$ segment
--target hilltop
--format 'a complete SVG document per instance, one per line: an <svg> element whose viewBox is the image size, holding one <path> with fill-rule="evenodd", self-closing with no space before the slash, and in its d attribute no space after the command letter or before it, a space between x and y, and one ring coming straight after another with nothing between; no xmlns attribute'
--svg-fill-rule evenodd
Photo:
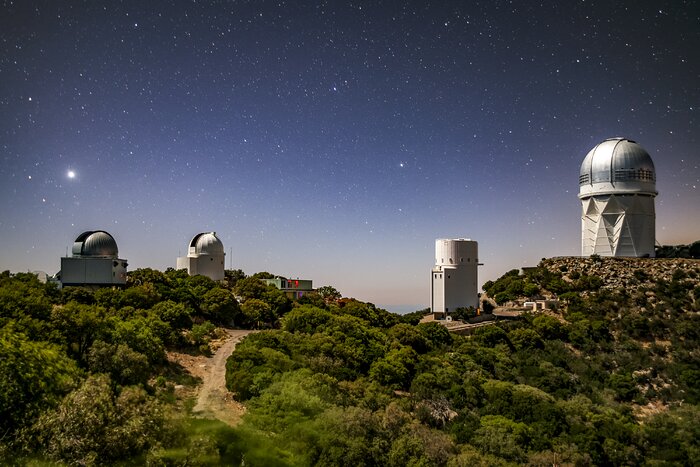
<svg viewBox="0 0 700 467"><path fill-rule="evenodd" d="M680 306L683 311L697 311L700 292L700 259L662 258L626 258L593 256L591 257L556 257L542 260L537 267L523 268L523 272L513 269L495 281L489 281L483 285L486 298L494 300L499 305L508 303L513 304L533 299L560 299L565 312L567 303L596 293L618 294L624 297L632 297L636 307L642 311L664 305Z"/></svg>
<svg viewBox="0 0 700 467"><path fill-rule="evenodd" d="M602 282L599 288L610 290L626 289L629 294L640 290L651 291L661 282L681 281L688 287L693 288L700 284L700 259L662 258L631 258L594 256L592 257L558 257L542 260L539 266L555 274L560 274L565 282L572 284L582 276L592 276L600 278Z"/></svg>
<svg viewBox="0 0 700 467"><path fill-rule="evenodd" d="M434 465L439 466L498 465L699 465L700 454L700 325L698 309L700 262L692 260L624 260L595 258L550 258L525 271L513 270L485 286L498 302L556 296L559 305L546 313L522 313L519 320L500 321L474 330L470 336L452 334L438 322L416 324L421 313L401 317L364 302L340 297L332 288L293 301L251 276L229 273L224 284L174 271L137 270L131 273L125 289L58 290L28 274L0 274L0 418L5 436L0 444L0 457L24 463L47 461L82 464L111 463L186 465ZM260 329L242 338L226 361L224 404L217 397L223 351L208 359L214 342L232 334L219 326L231 324ZM196 410L192 396L200 377L203 382ZM203 417L212 416L235 423L233 427ZM234 398L237 414L224 413Z"/></svg>

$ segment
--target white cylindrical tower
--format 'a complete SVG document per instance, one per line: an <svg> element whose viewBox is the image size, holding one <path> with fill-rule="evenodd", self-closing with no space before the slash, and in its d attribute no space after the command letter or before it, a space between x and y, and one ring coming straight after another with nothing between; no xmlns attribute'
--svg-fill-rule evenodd
<svg viewBox="0 0 700 467"><path fill-rule="evenodd" d="M478 243L468 239L437 239L435 243L435 265L431 272L431 309L433 313L442 313L446 314L459 308L478 307Z"/></svg>
<svg viewBox="0 0 700 467"><path fill-rule="evenodd" d="M654 198L657 194L655 183L655 170L653 162L649 154L635 142L624 138L612 138L604 141L594 147L583 160L580 170L579 184L580 188L578 196L582 203L581 223L582 227L582 256L589 256L593 254L608 256L653 257L655 242L655 219Z"/></svg>

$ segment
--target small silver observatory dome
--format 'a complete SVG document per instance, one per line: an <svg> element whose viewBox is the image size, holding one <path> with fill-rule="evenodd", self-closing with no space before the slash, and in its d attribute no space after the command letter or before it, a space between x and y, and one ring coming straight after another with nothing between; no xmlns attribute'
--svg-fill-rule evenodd
<svg viewBox="0 0 700 467"><path fill-rule="evenodd" d="M217 237L215 232L206 232L195 235L190 243L190 248L194 248L197 255L224 255L224 248L222 243L218 237Z"/></svg>
<svg viewBox="0 0 700 467"><path fill-rule="evenodd" d="M118 258L118 248L115 240L107 231L86 231L79 235L75 241L72 250L73 256L92 257L103 257Z"/></svg>
<svg viewBox="0 0 700 467"><path fill-rule="evenodd" d="M648 152L634 141L625 138L618 137L607 139L590 150L581 164L579 182L579 199L597 195L620 194L645 194L653 196L657 194L655 183L656 177L654 164Z"/></svg>

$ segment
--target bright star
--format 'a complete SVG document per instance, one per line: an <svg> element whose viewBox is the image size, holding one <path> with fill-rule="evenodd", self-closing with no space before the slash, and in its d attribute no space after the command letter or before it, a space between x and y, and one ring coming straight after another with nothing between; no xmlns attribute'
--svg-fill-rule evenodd
<svg viewBox="0 0 700 467"><path fill-rule="evenodd" d="M67 175L67 176L69 179L73 179L77 176L76 175L75 171L71 170L68 170Z"/></svg>

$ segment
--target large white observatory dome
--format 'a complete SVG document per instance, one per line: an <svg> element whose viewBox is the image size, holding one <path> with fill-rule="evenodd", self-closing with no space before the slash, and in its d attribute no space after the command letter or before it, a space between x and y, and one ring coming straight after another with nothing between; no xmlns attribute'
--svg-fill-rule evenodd
<svg viewBox="0 0 700 467"><path fill-rule="evenodd" d="M197 255L224 255L224 246L218 237L217 237L215 232L207 232L198 234L194 237L190 243L190 248L194 248Z"/></svg>
<svg viewBox="0 0 700 467"><path fill-rule="evenodd" d="M75 241L72 250L73 256L92 257L103 257L118 258L118 248L115 240L108 232L102 231L86 231L79 235Z"/></svg>
<svg viewBox="0 0 700 467"><path fill-rule="evenodd" d="M594 147L586 156L581 164L579 178L579 198L582 204L581 222L582 228L582 255L623 256L636 257L655 256L655 215L654 198L657 194L655 167L649 154L636 142L623 138L612 138L604 141Z"/></svg>
<svg viewBox="0 0 700 467"><path fill-rule="evenodd" d="M657 194L655 184L656 176L653 162L648 152L635 142L624 138L617 137L608 139L600 143L590 150L581 164L579 180L579 198L585 198L590 196L614 194L632 194L636 193L654 196Z"/></svg>

